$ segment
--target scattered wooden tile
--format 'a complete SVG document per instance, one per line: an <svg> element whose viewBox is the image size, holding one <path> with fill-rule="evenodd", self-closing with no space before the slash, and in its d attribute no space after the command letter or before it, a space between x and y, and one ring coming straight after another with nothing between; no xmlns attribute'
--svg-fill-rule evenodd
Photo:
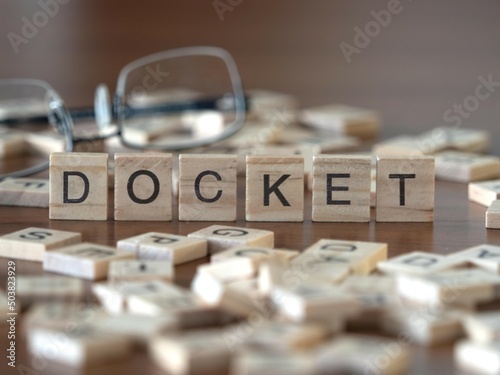
<svg viewBox="0 0 500 375"><path fill-rule="evenodd" d="M361 310L359 314L348 318L347 324L348 328L363 329L378 329L385 318L388 312L400 307L399 299L395 293L395 281L393 277L383 276L371 276L349 275L339 287L343 291L350 293L355 297L359 304Z"/></svg>
<svg viewBox="0 0 500 375"><path fill-rule="evenodd" d="M180 116L168 115L170 116L162 116L157 118L148 116L148 119L139 119L136 121L131 121L127 120L127 125L124 129L124 135L129 142L136 144L145 145L163 136L177 133L182 131L184 127Z"/></svg>
<svg viewBox="0 0 500 375"><path fill-rule="evenodd" d="M480 269L467 268L469 269L461 269L444 271L437 273L421 275L399 274L397 277L396 286L398 294L402 297L410 301L427 305L445 305L465 303L473 303L472 304L495 301L500 298L500 276L488 272Z"/></svg>
<svg viewBox="0 0 500 375"><path fill-rule="evenodd" d="M185 154L179 156L179 220L186 221L235 221L236 217L237 155L216 155L196 154L189 155Z"/></svg>
<svg viewBox="0 0 500 375"><path fill-rule="evenodd" d="M377 187L376 200L377 204L376 215L376 221L381 222L432 222L434 218L434 188L435 184L434 171L434 158L425 156L417 157L378 157L377 164Z"/></svg>
<svg viewBox="0 0 500 375"><path fill-rule="evenodd" d="M323 326L316 324L296 324L288 322L270 321L264 321L252 329L246 337L242 338L244 345L265 351L280 352L297 351L309 349L318 345L326 338L327 334ZM239 330L239 326L229 328L229 334L237 335Z"/></svg>
<svg viewBox="0 0 500 375"><path fill-rule="evenodd" d="M361 143L357 138L338 134L333 137L329 133L327 137L317 133L313 133L296 139L294 141L289 143L297 143L302 146L308 145L314 148L317 154L328 153L353 151L360 147ZM287 128L286 136L290 132Z"/></svg>
<svg viewBox="0 0 500 375"><path fill-rule="evenodd" d="M319 369L319 373L335 373L339 372L344 373L369 374L378 374L382 375L401 374L407 373L409 369L411 356L405 341L397 341L390 339L365 335L347 335L333 339L330 343L319 349L316 355L316 362ZM362 360L360 360L360 353L362 353Z"/></svg>
<svg viewBox="0 0 500 375"><path fill-rule="evenodd" d="M381 323L383 332L397 336L404 332L406 336L416 343L429 346L435 345L450 344L463 335L462 321L464 314L463 312L451 310L434 311L426 307L414 308L400 308L392 310L385 315Z"/></svg>
<svg viewBox="0 0 500 375"><path fill-rule="evenodd" d="M452 254L448 257L451 259L464 261L490 272L500 274L500 247L498 246L486 244L475 246Z"/></svg>
<svg viewBox="0 0 500 375"><path fill-rule="evenodd" d="M470 314L464 317L463 320L464 328L469 338L473 341L479 343L490 343L500 340L500 312L496 311L489 312L483 312L474 314Z"/></svg>
<svg viewBox="0 0 500 375"><path fill-rule="evenodd" d="M337 155L314 155L312 199L312 220L323 222L370 222L370 185L371 157L354 155L349 156Z"/></svg>
<svg viewBox="0 0 500 375"><path fill-rule="evenodd" d="M288 268L283 275L284 280L295 285L303 281L319 281L337 284L343 281L351 272L350 264L353 260L345 258L341 255L329 254L319 254L315 252L304 252L291 261Z"/></svg>
<svg viewBox="0 0 500 375"><path fill-rule="evenodd" d="M294 322L309 322L322 323L338 319L344 320L349 316L359 311L359 305L353 296L337 289L329 283L314 281L308 281L301 283L294 288L278 287L273 290L271 297L279 312L288 319Z"/></svg>
<svg viewBox="0 0 500 375"><path fill-rule="evenodd" d="M108 159L108 154L100 153L53 153L50 157L50 184L49 219L70 220L106 220L108 209L108 169L107 165Z"/></svg>
<svg viewBox="0 0 500 375"><path fill-rule="evenodd" d="M430 143L422 142L417 136L403 135L399 135L373 145L372 150L373 154L379 157L386 157L405 156L412 157L424 155L431 155L440 150L445 146L431 142Z"/></svg>
<svg viewBox="0 0 500 375"><path fill-rule="evenodd" d="M129 252L118 250L113 247L106 246L90 243L83 243L54 250L46 253L43 264L44 271L54 272L76 277L93 280L99 280L107 277L107 275L110 261L118 260L135 259L135 254Z"/></svg>
<svg viewBox="0 0 500 375"><path fill-rule="evenodd" d="M454 353L454 358L456 366L460 369L477 374L494 375L500 374L500 341L496 341L488 344L482 343L477 343L470 340L463 340L455 344Z"/></svg>
<svg viewBox="0 0 500 375"><path fill-rule="evenodd" d="M303 221L304 215L304 158L295 156L247 156L246 163L247 168L246 177L246 221L275 221L298 222Z"/></svg>
<svg viewBox="0 0 500 375"><path fill-rule="evenodd" d="M387 259L388 245L385 243L353 241L338 240L322 239L313 244L304 251L303 255L312 255L320 261L348 266L354 274L366 275L375 270L377 263Z"/></svg>
<svg viewBox="0 0 500 375"><path fill-rule="evenodd" d="M226 266L231 263L237 263L237 268L243 274L237 276L236 272L232 272L226 268L227 274L222 274L213 269L214 265L204 268L199 268L191 284L191 291L210 306L217 307L232 314L239 316L247 317L254 313L259 312L260 308L250 296L238 293L238 291L228 287L227 282L237 280L244 278L251 278L254 274L251 261L247 258L242 258L234 260L223 262L214 266L222 265Z"/></svg>
<svg viewBox="0 0 500 375"><path fill-rule="evenodd" d="M486 213L485 224L486 228L496 229L500 229L500 200L496 200L491 203L491 204Z"/></svg>
<svg viewBox="0 0 500 375"><path fill-rule="evenodd" d="M207 254L208 243L206 239L156 232L149 232L144 234L117 241L117 248L121 250L134 252L139 260L145 260L168 261L176 265L182 264L187 262L205 257Z"/></svg>
<svg viewBox="0 0 500 375"><path fill-rule="evenodd" d="M258 263L250 257L234 257L224 261L205 264L198 266L197 271L199 273L208 273L212 275L222 282L225 283L239 280L252 278L256 275L258 268Z"/></svg>
<svg viewBox="0 0 500 375"><path fill-rule="evenodd" d="M45 208L49 207L49 181L44 179L22 178L8 178L0 181L0 205L10 206L39 207Z"/></svg>
<svg viewBox="0 0 500 375"><path fill-rule="evenodd" d="M471 183L468 186L468 197L470 201L480 204L484 206L489 207L494 200L500 200L500 180L493 180L491 181Z"/></svg>
<svg viewBox="0 0 500 375"><path fill-rule="evenodd" d="M126 297L126 303L129 312L134 314L158 317L167 315L175 317L179 328L189 328L218 325L224 318L222 312L207 305L190 291L172 284L170 290L162 291L161 293L132 295Z"/></svg>
<svg viewBox="0 0 500 375"><path fill-rule="evenodd" d="M435 168L436 178L444 180L459 182L468 182L498 178L500 177L500 158L493 156L482 155L470 153L454 151L447 151L435 154Z"/></svg>
<svg viewBox="0 0 500 375"><path fill-rule="evenodd" d="M84 287L81 280L66 277L42 275L40 276L25 276L21 275L17 276L16 289L16 296L21 302L23 306L27 306L36 301L59 301L63 300L70 301L78 301L84 296Z"/></svg>
<svg viewBox="0 0 500 375"><path fill-rule="evenodd" d="M24 134L20 133L12 132L7 130L5 131L0 131L0 159L5 159L21 155L26 151L26 147L25 138Z"/></svg>
<svg viewBox="0 0 500 375"><path fill-rule="evenodd" d="M37 303L27 311L22 320L23 330L26 333L35 328L42 328L58 330L64 330L69 328L74 329L91 324L96 320L106 316L107 315L101 307L97 305L69 302L53 301L51 302ZM76 279L70 279L72 280L81 281Z"/></svg>
<svg viewBox="0 0 500 375"><path fill-rule="evenodd" d="M286 267L286 265L278 258L274 257L268 259L260 264L257 281L258 285L259 293L265 297L269 297L274 289L278 287L283 286L285 281L285 272L290 272Z"/></svg>
<svg viewBox="0 0 500 375"><path fill-rule="evenodd" d="M371 110L342 105L327 105L323 106L311 108L302 110L300 117L300 121L305 124L320 130L324 130L363 138L373 138L378 134L380 127L380 117L378 113Z"/></svg>
<svg viewBox="0 0 500 375"><path fill-rule="evenodd" d="M217 330L208 330L196 330L180 334L174 334L158 336L150 342L149 350L150 356L156 365L170 374L175 375L202 374L226 374L229 368L231 352L224 339L221 331Z"/></svg>
<svg viewBox="0 0 500 375"><path fill-rule="evenodd" d="M233 247L242 246L251 246L274 248L274 233L270 231L240 227L214 225L189 234L188 237L193 238L203 239L208 241L208 251L210 255Z"/></svg>
<svg viewBox="0 0 500 375"><path fill-rule="evenodd" d="M231 375L259 375L263 374L284 375L311 375L316 373L314 358L302 353L281 353L245 350L236 354L231 363Z"/></svg>
<svg viewBox="0 0 500 375"><path fill-rule="evenodd" d="M239 294L243 294L249 297L253 300L257 301L257 303L265 303L265 296L260 292L259 285L259 281L257 277L254 278L238 280L231 282L227 283L226 286Z"/></svg>
<svg viewBox="0 0 500 375"><path fill-rule="evenodd" d="M128 310L127 298L133 295L138 295L169 294L176 293L178 288L175 285L161 281L154 280L152 281L127 281L119 283L96 283L92 285L92 291L107 312L111 314L120 314Z"/></svg>
<svg viewBox="0 0 500 375"><path fill-rule="evenodd" d="M25 141L30 152L34 152L42 154L49 155L52 153L59 153L65 151L66 142L64 136L51 130L46 131L42 131L26 133Z"/></svg>
<svg viewBox="0 0 500 375"><path fill-rule="evenodd" d="M277 257L285 264L289 263L291 260L299 255L299 251L293 250L277 249L273 249L261 247L253 247L244 246L240 247L235 247L212 255L211 260L212 263L216 263L242 257L250 258L254 263L257 269L262 262L267 260L272 257Z"/></svg>
<svg viewBox="0 0 500 375"><path fill-rule="evenodd" d="M115 220L161 221L168 221L172 219L172 158L171 154L122 153L124 154L115 154L115 203L114 216Z"/></svg>
<svg viewBox="0 0 500 375"><path fill-rule="evenodd" d="M133 260L121 260L119 261L113 261L109 263L108 276L108 280L112 282L142 280L151 280L158 279L168 281L174 281L174 270L172 262L168 261L155 261Z"/></svg>
<svg viewBox="0 0 500 375"><path fill-rule="evenodd" d="M85 326L68 334L63 331L38 328L28 332L27 341L29 352L34 356L73 367L82 367L91 365L108 363L112 361L126 358L131 352L131 342L122 336L102 332L89 326Z"/></svg>
<svg viewBox="0 0 500 375"><path fill-rule="evenodd" d="M0 256L11 258L42 262L47 251L81 242L81 233L31 227L15 232L0 237Z"/></svg>
<svg viewBox="0 0 500 375"><path fill-rule="evenodd" d="M93 321L92 327L101 333L124 337L142 346L148 343L152 337L178 329L178 321L176 317L171 315L153 316L148 316L128 314L121 314L119 315L101 317Z"/></svg>
<svg viewBox="0 0 500 375"><path fill-rule="evenodd" d="M188 113L182 116L184 128L187 128L195 139L201 139L220 135L224 130L226 125L233 122L235 116L231 113L227 113L225 114L217 110L204 110Z"/></svg>
<svg viewBox="0 0 500 375"><path fill-rule="evenodd" d="M250 110L249 115L250 119L254 118L266 121L270 121L276 120L276 117L281 116L291 117L289 121L293 121L298 105L297 99L293 96L288 94L262 89L251 89L246 91L249 101L249 106Z"/></svg>
<svg viewBox="0 0 500 375"><path fill-rule="evenodd" d="M421 135L423 137L427 137L432 139L436 142L440 142L445 144L447 149L453 149L466 152L481 153L487 152L490 147L492 137L489 131L484 130L458 127L439 127Z"/></svg>
<svg viewBox="0 0 500 375"><path fill-rule="evenodd" d="M444 256L439 254L428 253L419 251L413 251L389 259L378 263L376 268L381 272L388 274L395 274L402 273L419 275L428 274L444 271L464 265L465 261L456 258Z"/></svg>

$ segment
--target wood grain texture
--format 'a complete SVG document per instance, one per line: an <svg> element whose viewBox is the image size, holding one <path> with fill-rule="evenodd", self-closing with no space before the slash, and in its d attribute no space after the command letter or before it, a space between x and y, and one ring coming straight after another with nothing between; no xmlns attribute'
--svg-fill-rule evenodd
<svg viewBox="0 0 500 375"><path fill-rule="evenodd" d="M433 157L419 156L413 156L411 157L378 157L377 163L376 192L376 221L381 222L433 222L434 216L435 174Z"/></svg>
<svg viewBox="0 0 500 375"><path fill-rule="evenodd" d="M184 154L179 156L179 220L186 221L236 221L237 163L237 155L192 155Z"/></svg>
<svg viewBox="0 0 500 375"><path fill-rule="evenodd" d="M295 156L247 156L246 163L247 167L246 174L246 208L245 213L247 221L275 221L298 222L303 221L304 215L304 158Z"/></svg>
<svg viewBox="0 0 500 375"><path fill-rule="evenodd" d="M98 153L53 153L50 157L50 180L49 213L50 219L65 220L106 220L108 216L108 154Z"/></svg>
<svg viewBox="0 0 500 375"><path fill-rule="evenodd" d="M115 154L115 199L114 216L115 220L156 221L167 221L172 219L172 158L170 154L121 153L123 154Z"/></svg>
<svg viewBox="0 0 500 375"><path fill-rule="evenodd" d="M312 221L325 222L366 222L370 221L371 156L315 155L313 159Z"/></svg>

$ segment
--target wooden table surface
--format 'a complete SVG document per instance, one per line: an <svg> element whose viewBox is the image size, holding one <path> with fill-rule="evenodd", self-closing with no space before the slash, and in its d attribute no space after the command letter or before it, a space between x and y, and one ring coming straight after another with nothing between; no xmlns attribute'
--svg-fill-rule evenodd
<svg viewBox="0 0 500 375"><path fill-rule="evenodd" d="M113 89L120 68L129 61L160 50L191 45L216 45L226 48L235 56L246 88L265 88L295 94L303 107L335 102L377 109L384 117L382 138L402 133L417 134L438 125L448 125L442 118L445 112L474 93L480 77L491 76L493 81L500 81L500 25L497 21L500 3L486 0L479 5L464 0L452 1L401 1L402 12L392 15L391 21L347 62L339 46L343 42L353 45L357 26L362 29L374 18L370 12L388 8L388 1L353 2L346 0L332 2L290 0L242 1L220 17L214 8L214 1L108 1L88 0L61 4L44 26L37 27L36 35L23 36L22 29L26 19L31 20L42 9L40 3L29 1L1 2L0 8L0 78L28 77L44 79L51 83L71 107L91 105L96 84L105 82ZM306 195L306 218L304 223L252 223L244 221L244 190L240 189L238 205L238 222L229 224L275 231L277 247L302 249L321 238L330 238L388 242L390 257L413 249L445 254L482 243L500 244L500 231L486 230L484 224L485 207L467 201L467 185L438 181L436 185L435 222L430 224L412 223L311 223L311 195ZM0 235L32 226L82 232L84 240L111 245L119 239L150 231L186 234L210 225L206 222L116 222L111 219L105 222L59 221L48 220L48 209L14 208L0 207ZM499 93L493 87L490 98L480 101L478 108L461 116L461 126L491 130L492 135L492 153L499 155L500 119ZM455 372L450 345L433 348L415 348L411 374L450 374ZM162 374L141 351L125 362L86 371L93 374ZM71 370L35 363L25 352L22 338L18 337L18 364L36 370L27 374L72 374ZM203 263L205 259L176 268L179 284L188 285L197 265ZM18 275L43 273L40 263L16 261ZM4 325L0 330L0 353L6 353L7 336ZM12 33L22 36L26 42L17 46L17 53L11 42ZM1 281L6 277L6 259L0 259ZM0 360L2 374L19 372L4 372L5 360L3 356Z"/></svg>

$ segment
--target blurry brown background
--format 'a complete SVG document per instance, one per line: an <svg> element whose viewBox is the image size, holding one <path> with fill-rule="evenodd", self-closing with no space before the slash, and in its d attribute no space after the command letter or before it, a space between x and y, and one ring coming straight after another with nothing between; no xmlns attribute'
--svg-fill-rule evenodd
<svg viewBox="0 0 500 375"><path fill-rule="evenodd" d="M104 81L114 90L118 72L127 62L153 52L182 46L201 45L216 45L228 49L237 61L246 88L265 88L291 93L297 96L303 106L337 102L378 109L384 116L384 136L405 132L419 133L443 122L443 114L455 103L462 103L467 96L473 95L480 76L492 75L494 81L500 81L500 1L422 1L400 0L399 11L359 54L352 54L352 63L347 63L340 48L342 42L354 45L355 27L363 29L373 18L372 11L386 10L390 1L256 0L192 0L164 1L156 0L88 1L67 0L39 31L15 52L8 37L9 32L22 36L23 16L33 22L33 16L42 9L40 1L1 1L0 8L0 78L30 77L48 80L71 106L92 104L95 86ZM493 129L496 143L500 140L500 89L480 103L478 109L463 121L463 126ZM224 3L229 9L220 17L214 7Z"/></svg>

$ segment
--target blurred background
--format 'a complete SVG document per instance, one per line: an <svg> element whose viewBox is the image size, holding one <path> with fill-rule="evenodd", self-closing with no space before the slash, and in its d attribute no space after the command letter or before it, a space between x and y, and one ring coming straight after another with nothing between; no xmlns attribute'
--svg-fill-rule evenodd
<svg viewBox="0 0 500 375"><path fill-rule="evenodd" d="M456 104L463 105L469 96L474 96L482 78L500 83L500 25L498 21L500 2L494 0L477 2L465 1L400 0L355 1L289 0L190 0L176 1L142 0L101 1L97 0L18 0L0 2L0 78L28 77L46 80L60 93L70 107L92 105L95 87L100 83L107 83L113 92L119 71L128 62L154 52L183 46L214 45L226 48L235 57L246 88L264 88L296 95L302 108L335 102L380 110L383 117L383 137L404 133L417 134L436 126L447 124L442 116ZM463 127L491 129L496 144L500 139L500 88L491 84L489 98L476 100L469 98L468 109L459 115Z"/></svg>

